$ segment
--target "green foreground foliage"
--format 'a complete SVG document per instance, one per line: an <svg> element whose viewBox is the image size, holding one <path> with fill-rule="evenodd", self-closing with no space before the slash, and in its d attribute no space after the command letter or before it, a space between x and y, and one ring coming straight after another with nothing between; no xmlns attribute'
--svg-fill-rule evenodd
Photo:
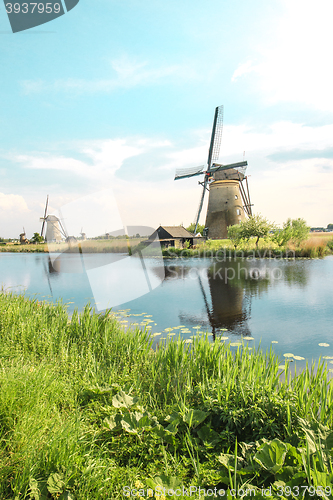
<svg viewBox="0 0 333 500"><path fill-rule="evenodd" d="M333 393L326 366L320 362L316 371L313 367L292 378L287 367L281 371L277 357L271 352L264 353L242 346L235 351L222 340L211 343L207 337L194 339L192 345L179 339L160 344L154 352L148 330L124 330L111 314L94 314L88 305L80 315L76 312L69 318L65 307L60 304L55 306L1 293L0 298L0 499L60 499L91 500L124 498L124 493L137 493L137 498L190 498L182 492L191 490L191 499L212 499L210 491L217 491L217 498L242 498L242 491L253 491L251 498L262 498L265 488L265 498L319 498L333 498L329 490L333 487L332 455L333 451ZM168 495L168 489L178 493Z"/></svg>

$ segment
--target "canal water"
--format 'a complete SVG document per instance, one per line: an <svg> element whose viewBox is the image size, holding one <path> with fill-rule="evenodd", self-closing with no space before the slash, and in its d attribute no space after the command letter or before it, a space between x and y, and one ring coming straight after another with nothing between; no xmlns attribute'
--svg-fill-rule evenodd
<svg viewBox="0 0 333 500"><path fill-rule="evenodd" d="M264 350L271 347L284 359L284 354L288 353L305 359L296 361L299 368L305 365L305 360L314 361L323 356L333 369L333 255L319 260L249 259L215 258L170 259L142 258L111 254L76 254L0 253L0 284L5 290L55 302L60 299L67 304L70 313L77 307L80 311L88 301L99 312L111 307L126 327L132 324L146 326L154 336L154 343L174 335L180 335L190 342L194 334L207 331L212 341L220 336L232 344L242 341L256 347L260 344Z"/></svg>

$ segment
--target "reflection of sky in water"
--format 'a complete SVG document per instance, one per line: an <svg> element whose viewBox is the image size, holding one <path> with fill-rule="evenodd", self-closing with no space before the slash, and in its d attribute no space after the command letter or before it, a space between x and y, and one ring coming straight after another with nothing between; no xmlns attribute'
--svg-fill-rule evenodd
<svg viewBox="0 0 333 500"><path fill-rule="evenodd" d="M152 332L162 332L163 337L167 336L166 328L183 325L190 330L181 334L187 338L199 330L192 327L199 326L200 331L207 330L218 335L227 335L231 341L239 339L240 335L250 335L255 338L255 346L260 343L265 350L274 340L279 342L273 345L275 351L281 354L288 352L311 359L326 355L333 355L333 311L332 307L333 285L333 256L322 260L274 261L269 260L217 263L211 259L165 260L165 280L149 293L113 309L130 309L129 314L139 314L144 312L152 316ZM80 310L88 300L95 306L92 289L86 272L50 272L48 254L14 254L0 253L0 284L11 291L20 291L25 287L28 294L38 294L38 299L52 294L54 302L60 297L65 302L75 302L69 305L69 312L77 306ZM110 262L110 255L85 254L85 269L98 266L99 274ZM63 263L64 269L78 271L78 255L68 255ZM145 259L148 275L158 277L158 265L154 259ZM125 297L121 276L114 276L118 291ZM125 317L130 322L141 322L144 316ZM132 266L141 266L140 259L132 260ZM331 345L325 348L318 345L323 342ZM102 298L105 291L101 289L99 293ZM178 335L179 329L174 331Z"/></svg>

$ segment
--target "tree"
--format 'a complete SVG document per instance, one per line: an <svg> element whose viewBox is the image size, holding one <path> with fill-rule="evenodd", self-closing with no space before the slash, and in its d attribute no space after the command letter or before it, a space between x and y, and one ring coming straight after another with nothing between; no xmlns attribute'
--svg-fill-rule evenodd
<svg viewBox="0 0 333 500"><path fill-rule="evenodd" d="M35 232L33 236L30 241L30 242L35 244L44 242L44 237L42 236L37 232Z"/></svg>
<svg viewBox="0 0 333 500"><path fill-rule="evenodd" d="M242 234L241 233L242 229L240 224L236 224L228 227L228 238L233 242L234 246L235 250L236 249L240 242L242 238Z"/></svg>
<svg viewBox="0 0 333 500"><path fill-rule="evenodd" d="M333 224L331 223L327 225L327 229L333 230Z"/></svg>
<svg viewBox="0 0 333 500"><path fill-rule="evenodd" d="M195 227L195 223L191 223L187 228L184 228L188 231L192 233L194 233ZM202 235L203 233L204 225L202 225L198 224L196 234L199 233Z"/></svg>
<svg viewBox="0 0 333 500"><path fill-rule="evenodd" d="M274 234L273 239L277 242L279 246L285 245L288 241L292 241L295 245L299 245L303 241L307 239L311 228L307 225L305 220L301 218L294 219L288 218L284 224L282 229L277 229Z"/></svg>
<svg viewBox="0 0 333 500"><path fill-rule="evenodd" d="M244 239L248 240L252 237L256 237L256 249L258 246L259 239L268 236L269 233L275 229L275 225L269 221L260 214L250 216L247 220L243 221L239 224L240 227L239 232L239 236Z"/></svg>

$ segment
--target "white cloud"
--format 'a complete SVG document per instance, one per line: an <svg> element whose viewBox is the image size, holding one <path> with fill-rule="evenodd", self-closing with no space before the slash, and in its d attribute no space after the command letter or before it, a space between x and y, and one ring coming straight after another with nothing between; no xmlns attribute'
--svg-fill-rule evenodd
<svg viewBox="0 0 333 500"><path fill-rule="evenodd" d="M101 187L105 187L108 182L114 181L114 175L127 159L134 157L139 157L146 153L152 153L156 150L168 150L172 146L171 141L146 138L129 138L125 139L114 139L94 141L89 142L85 145L78 148L77 152L84 158L79 160L75 158L68 156L53 155L44 153L37 155L23 155L11 156L11 160L21 163L24 169L49 170L71 172L82 178L90 179L101 183ZM156 169L160 168L157 164Z"/></svg>
<svg viewBox="0 0 333 500"><path fill-rule="evenodd" d="M280 149L291 148L289 149L300 148L307 150L310 149L318 149L331 146L333 134L333 124L317 127L313 127L287 121L280 121L267 126L263 130L257 131L247 126L242 125L234 126L224 126L221 150L221 158L233 154L240 154L244 151L260 151L273 152Z"/></svg>
<svg viewBox="0 0 333 500"><path fill-rule="evenodd" d="M182 65L178 64L159 66L152 66L146 61L139 61L131 59L127 55L111 61L111 65L113 76L91 80L74 78L64 78L50 82L39 79L37 80L25 80L20 83L25 94L35 93L39 93L47 91L59 92L63 91L81 93L112 92L121 88L132 88L138 86L148 86L172 81L179 82L181 79L186 81L197 77L195 70L187 64ZM109 68L106 68L106 75L110 72Z"/></svg>
<svg viewBox="0 0 333 500"><path fill-rule="evenodd" d="M29 211L28 207L25 200L22 196L15 194L8 194L0 193L0 210L2 210L8 212L14 212L18 214L20 213Z"/></svg>
<svg viewBox="0 0 333 500"><path fill-rule="evenodd" d="M245 63L238 66L236 70L234 72L231 79L232 82L236 81L238 78L248 73L255 71L257 68L257 66L252 64L252 61L250 60Z"/></svg>
<svg viewBox="0 0 333 500"><path fill-rule="evenodd" d="M303 103L309 106L327 111L333 111L332 87L333 83L333 73L331 67L331 49L333 45L333 32L331 24L333 13L333 4L331 0L319 0L315 3L310 0L283 0L284 14L272 27L271 39L266 39L258 49L261 56L261 61L256 67L255 77L257 88L269 104L277 103L282 101Z"/></svg>
<svg viewBox="0 0 333 500"><path fill-rule="evenodd" d="M133 140L131 145L125 139L113 139L115 140L95 141L82 148L79 152L87 157L87 161L78 160L72 157L58 156L52 156L48 154L34 155L17 155L16 160L22 164L24 168L30 169L47 170L61 170L74 173L82 177L94 178L95 179L104 175L109 179L113 176L116 170L120 168L123 163L126 159L143 153L149 146L141 140Z"/></svg>

